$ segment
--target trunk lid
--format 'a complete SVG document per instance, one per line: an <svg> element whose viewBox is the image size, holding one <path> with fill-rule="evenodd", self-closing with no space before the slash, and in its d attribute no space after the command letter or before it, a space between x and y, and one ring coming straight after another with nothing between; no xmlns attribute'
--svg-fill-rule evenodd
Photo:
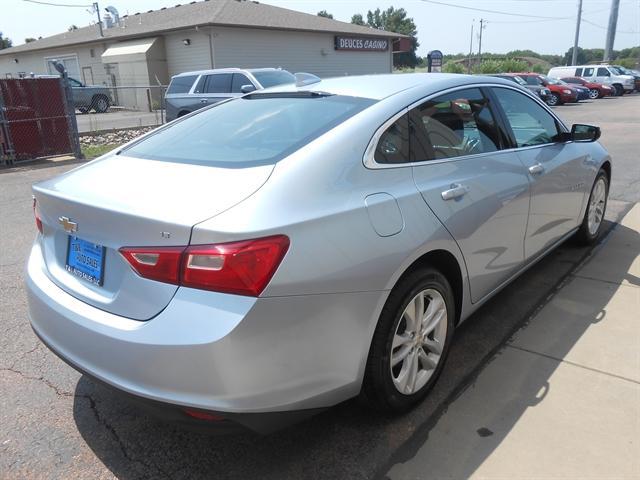
<svg viewBox="0 0 640 480"><path fill-rule="evenodd" d="M44 231L41 239L48 276L60 287L75 297L96 307L115 314L139 320L147 320L166 308L178 286L145 279L137 275L117 250L124 246L185 246L189 244L192 226L228 209L252 195L266 182L273 169L273 164L246 168L224 168L159 161L114 155L86 165L49 180L34 185L33 189ZM104 248L103 282L100 287L68 271L66 266L71 235ZM77 230L71 234L63 228L71 229L69 222L77 224Z"/></svg>

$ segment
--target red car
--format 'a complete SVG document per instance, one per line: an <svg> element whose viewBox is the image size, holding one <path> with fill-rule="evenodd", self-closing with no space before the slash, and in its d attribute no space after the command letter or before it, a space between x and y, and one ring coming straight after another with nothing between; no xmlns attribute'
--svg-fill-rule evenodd
<svg viewBox="0 0 640 480"><path fill-rule="evenodd" d="M603 84L589 81L581 77L568 77L560 79L567 83L582 85L590 90L589 95L590 99L595 99L610 95L614 95L614 88Z"/></svg>
<svg viewBox="0 0 640 480"><path fill-rule="evenodd" d="M527 72L525 73L517 73L517 75L525 80L528 84L535 85L540 85L548 88L551 92L546 103L552 106L560 105L564 103L572 103L578 101L578 92L572 87L565 85L559 85L549 82L545 76L534 72Z"/></svg>

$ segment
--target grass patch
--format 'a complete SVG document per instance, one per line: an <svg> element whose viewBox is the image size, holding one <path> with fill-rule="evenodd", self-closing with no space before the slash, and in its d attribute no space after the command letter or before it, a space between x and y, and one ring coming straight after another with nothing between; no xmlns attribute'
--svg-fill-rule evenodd
<svg viewBox="0 0 640 480"><path fill-rule="evenodd" d="M82 146L81 150L83 154L86 159L92 159L100 156L120 146L122 144L103 144L99 145L90 145Z"/></svg>

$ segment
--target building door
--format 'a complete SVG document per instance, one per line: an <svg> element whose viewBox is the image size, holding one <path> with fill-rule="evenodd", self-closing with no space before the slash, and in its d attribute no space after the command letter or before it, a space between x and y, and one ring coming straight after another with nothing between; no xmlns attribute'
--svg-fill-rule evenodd
<svg viewBox="0 0 640 480"><path fill-rule="evenodd" d="M92 70L93 69L89 66L85 67L82 67L82 75L83 83L86 85L92 85L94 84L94 80Z"/></svg>

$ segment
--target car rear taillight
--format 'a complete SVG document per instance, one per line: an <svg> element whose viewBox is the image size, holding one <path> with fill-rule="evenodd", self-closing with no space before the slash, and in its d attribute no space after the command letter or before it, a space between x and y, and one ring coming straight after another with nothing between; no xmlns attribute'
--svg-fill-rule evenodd
<svg viewBox="0 0 640 480"><path fill-rule="evenodd" d="M289 247L289 238L283 235L279 235L257 239L211 245L197 245L185 247L124 247L119 250L123 256L140 276L163 282L181 285L187 287L250 296L259 296L267 285L281 262Z"/></svg>
<svg viewBox="0 0 640 480"><path fill-rule="evenodd" d="M33 209L35 220L36 226L38 230L42 235L43 232L43 225L37 209L37 201L35 197L33 197Z"/></svg>
<svg viewBox="0 0 640 480"><path fill-rule="evenodd" d="M124 247L119 250L137 274L142 277L167 283L175 284L179 284L180 276L180 264L183 253L186 247Z"/></svg>

